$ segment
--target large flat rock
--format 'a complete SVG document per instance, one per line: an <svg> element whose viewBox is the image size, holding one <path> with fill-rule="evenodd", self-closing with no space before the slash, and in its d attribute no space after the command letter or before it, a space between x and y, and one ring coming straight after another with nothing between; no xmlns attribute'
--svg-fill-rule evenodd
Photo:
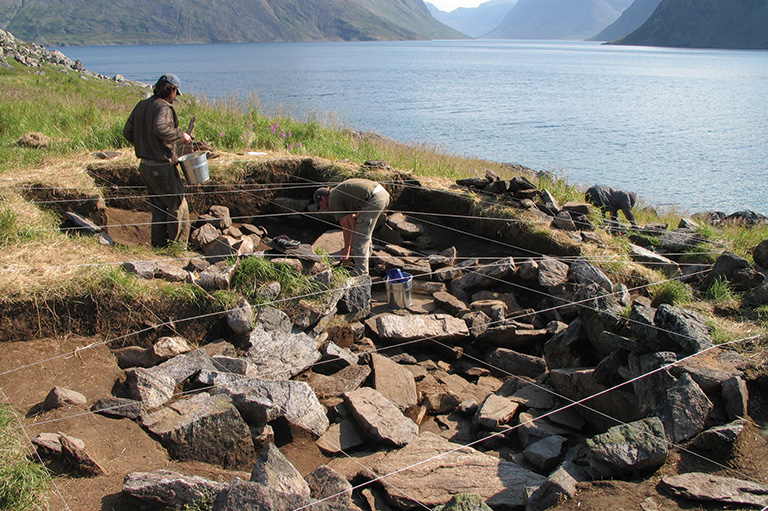
<svg viewBox="0 0 768 511"><path fill-rule="evenodd" d="M249 341L251 346L246 355L249 366L247 376L268 380L287 380L303 371L322 358L314 340L304 333L292 334L277 330L268 332L263 327L258 327L251 332Z"/></svg>
<svg viewBox="0 0 768 511"><path fill-rule="evenodd" d="M768 485L737 479L717 476L710 474L693 472L674 476L667 476L662 479L661 486L675 495L699 501L712 501L731 504L756 506L765 508L768 504Z"/></svg>
<svg viewBox="0 0 768 511"><path fill-rule="evenodd" d="M344 402L361 428L368 437L376 441L382 441L398 446L402 446L407 444L418 436L418 427L412 420L408 418L390 401L379 392L369 387L362 387L344 395Z"/></svg>
<svg viewBox="0 0 768 511"><path fill-rule="evenodd" d="M262 423L282 416L292 425L319 436L328 429L329 423L325 408L318 400L311 388L306 382L289 380L281 381L263 380L225 373L202 370L197 379L199 383L214 387L210 392L230 396L234 404L251 423Z"/></svg>
<svg viewBox="0 0 768 511"><path fill-rule="evenodd" d="M403 316L391 314L382 314L375 319L376 330L383 341L398 342L422 339L444 340L458 337L461 338L470 336L466 323L462 320L446 314L438 314Z"/></svg>
<svg viewBox="0 0 768 511"><path fill-rule="evenodd" d="M430 433L424 433L402 449L391 454L371 467L380 476L391 474L382 480L389 496L398 507L407 509L420 503L429 507L444 504L456 493L478 493L490 507L513 508L524 505L524 488L537 487L545 481L544 477L510 462L484 454L470 447L460 447L437 435ZM410 468L396 473L406 467Z"/></svg>

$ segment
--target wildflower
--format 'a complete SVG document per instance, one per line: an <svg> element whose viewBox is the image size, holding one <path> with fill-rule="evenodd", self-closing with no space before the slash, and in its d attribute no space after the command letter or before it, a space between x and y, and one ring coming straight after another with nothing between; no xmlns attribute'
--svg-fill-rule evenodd
<svg viewBox="0 0 768 511"><path fill-rule="evenodd" d="M285 139L286 137L286 132L281 132L280 137L281 135L281 138Z"/></svg>
<svg viewBox="0 0 768 511"><path fill-rule="evenodd" d="M275 122L270 126L271 132L272 134L276 134L277 131L279 127L279 123Z"/></svg>
<svg viewBox="0 0 768 511"><path fill-rule="evenodd" d="M300 142L297 143L297 148L302 148L302 143Z"/></svg>
<svg viewBox="0 0 768 511"><path fill-rule="evenodd" d="M292 142L287 148L288 151L290 151L294 148L294 144Z"/></svg>
<svg viewBox="0 0 768 511"><path fill-rule="evenodd" d="M223 137L227 135L223 132L220 132L218 136L221 137Z"/></svg>
<svg viewBox="0 0 768 511"><path fill-rule="evenodd" d="M288 131L287 134L288 137L291 137L292 136L292 132L290 131Z"/></svg>

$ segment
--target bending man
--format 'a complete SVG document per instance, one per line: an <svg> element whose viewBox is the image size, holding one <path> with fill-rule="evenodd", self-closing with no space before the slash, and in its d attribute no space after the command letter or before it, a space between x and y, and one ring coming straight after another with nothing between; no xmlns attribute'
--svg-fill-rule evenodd
<svg viewBox="0 0 768 511"><path fill-rule="evenodd" d="M339 252L331 255L337 256L343 263L351 258L354 262L354 269L357 274L368 274L372 240L372 233L381 214L388 206L390 202L390 196L383 186L367 179L353 178L345 181L331 189L324 187L317 189L314 195L314 200L321 209L333 212L335 218L340 224L343 230L344 240L344 248Z"/></svg>
<svg viewBox="0 0 768 511"><path fill-rule="evenodd" d="M178 160L176 147L180 144L191 143L191 136L178 127L178 117L172 105L179 92L180 81L175 74L167 74L160 77L154 87L152 96L139 102L134 108L125 125L123 133L126 139L134 146L136 156L141 159L139 170L141 176L148 189L152 214L151 241L153 247L164 247L173 242L186 244L189 236L190 228L188 205L184 196L184 185L176 167Z"/></svg>
<svg viewBox="0 0 768 511"><path fill-rule="evenodd" d="M587 190L585 194L586 201L601 209L604 219L607 211L610 213L610 217L612 222L618 225L618 211L621 210L626 218L631 224L633 228L638 228L632 209L636 202L637 196L635 192L628 192L616 189L603 185L594 185Z"/></svg>

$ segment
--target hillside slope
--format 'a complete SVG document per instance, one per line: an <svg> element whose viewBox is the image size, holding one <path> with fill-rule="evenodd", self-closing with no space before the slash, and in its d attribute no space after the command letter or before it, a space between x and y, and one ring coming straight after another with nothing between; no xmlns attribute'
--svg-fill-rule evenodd
<svg viewBox="0 0 768 511"><path fill-rule="evenodd" d="M768 0L733 0L726 2L718 0L699 0L695 2L688 0L662 0L659 6L642 26L622 39L615 42L619 44L676 47L722 48L726 49L768 49Z"/></svg>
<svg viewBox="0 0 768 511"><path fill-rule="evenodd" d="M118 3L101 0L0 0L0 28L8 30L25 40L47 45L173 44L180 43L230 43L253 42L369 40L410 40L465 37L431 17L422 0L331 0L320 2L304 0L170 0L158 9L158 3L150 0L130 0Z"/></svg>
<svg viewBox="0 0 768 511"><path fill-rule="evenodd" d="M595 36L589 39L593 41L610 41L618 39L625 36L640 27L651 15L658 6L661 0L635 0L621 15L617 20Z"/></svg>
<svg viewBox="0 0 768 511"><path fill-rule="evenodd" d="M446 25L472 37L479 37L496 28L515 4L517 0L492 0L473 8L460 7L449 12L442 11L433 5L427 2L427 6L433 17Z"/></svg>
<svg viewBox="0 0 768 511"><path fill-rule="evenodd" d="M520 0L510 11L497 28L486 34L482 37L496 39L564 39L581 40L595 35L618 18L623 11L631 4L633 0Z"/></svg>

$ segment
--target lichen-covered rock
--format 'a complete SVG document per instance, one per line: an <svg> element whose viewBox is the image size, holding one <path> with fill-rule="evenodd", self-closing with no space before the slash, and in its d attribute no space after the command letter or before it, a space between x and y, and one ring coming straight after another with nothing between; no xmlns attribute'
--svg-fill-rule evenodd
<svg viewBox="0 0 768 511"><path fill-rule="evenodd" d="M604 433L585 440L586 453L590 464L591 471L595 477L617 477L650 468L661 466L667 459L667 441L661 420L656 417L652 417L627 424L611 427Z"/></svg>

